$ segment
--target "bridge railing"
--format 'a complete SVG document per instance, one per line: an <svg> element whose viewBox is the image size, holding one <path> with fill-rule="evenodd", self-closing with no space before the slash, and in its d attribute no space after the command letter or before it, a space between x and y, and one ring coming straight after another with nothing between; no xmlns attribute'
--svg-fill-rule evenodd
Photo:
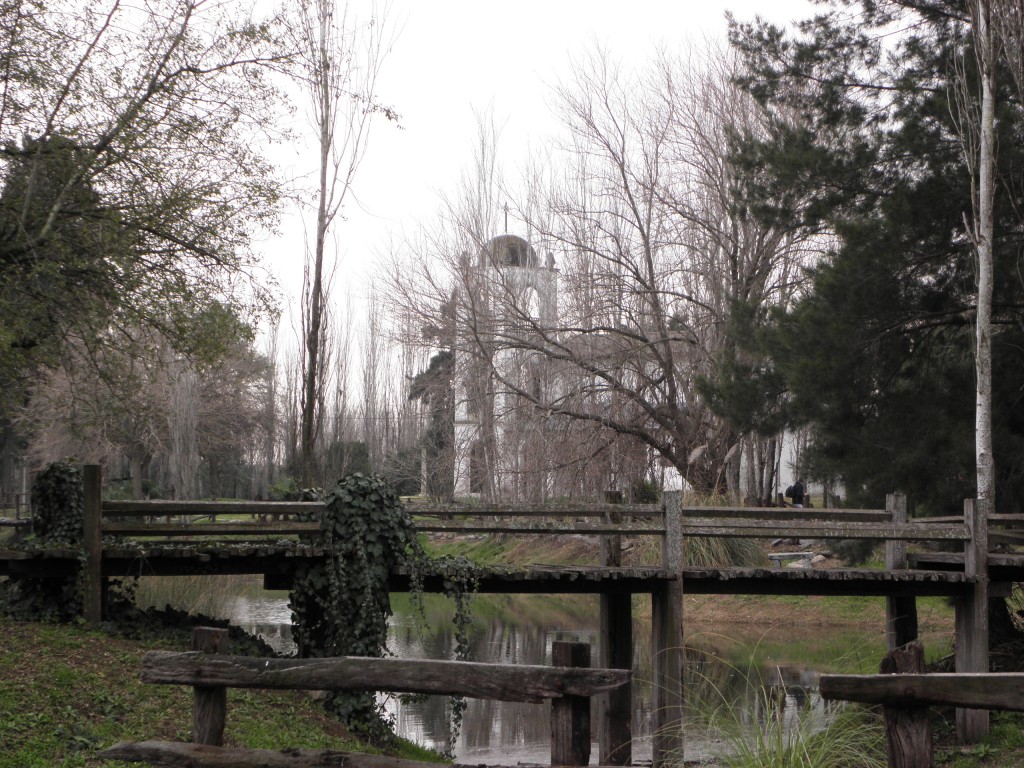
<svg viewBox="0 0 1024 768"><path fill-rule="evenodd" d="M887 509L805 509L774 507L679 507L682 535L734 538L831 539L869 539L896 542L971 542L973 535L968 517L907 519L902 498L892 494ZM320 523L307 519L323 507L319 502L146 501L103 501L100 506L102 534L180 539L191 538L290 536L318 532ZM429 504L420 502L406 505L419 530L432 533L587 534L607 536L666 536L665 508L659 504L517 505L472 504ZM993 515L991 521L1005 527L992 535L994 542L1024 542L1024 515Z"/></svg>

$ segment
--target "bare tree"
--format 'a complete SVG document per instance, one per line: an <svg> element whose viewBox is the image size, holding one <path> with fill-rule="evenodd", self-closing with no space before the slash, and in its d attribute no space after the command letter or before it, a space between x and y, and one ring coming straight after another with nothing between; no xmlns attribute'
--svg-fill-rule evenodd
<svg viewBox="0 0 1024 768"><path fill-rule="evenodd" d="M169 340L150 330L137 329L134 335L100 347L101 356L79 344L69 347L64 366L51 372L37 389L23 416L33 436L29 453L38 464L71 455L97 463L115 463L123 456L128 462L134 498L141 498L152 461L163 456L177 497L197 498L201 488L199 465L204 462L213 480L225 461L243 454L254 441L261 439L267 427L262 418L266 359L256 354L246 339L239 339L215 361L190 360L176 351Z"/></svg>
<svg viewBox="0 0 1024 768"><path fill-rule="evenodd" d="M699 378L715 380L722 355L736 353L728 332L730 315L737 302L758 307L787 300L798 265L808 257L805 247L790 231L765 226L744 215L735 200L735 173L729 161L728 132L757 132L765 116L730 83L730 61L719 56L695 63L662 56L641 76L629 76L598 50L557 91L568 133L564 161L560 176L533 182L548 194L537 197L536 210L520 210L538 244L559 254L559 315L554 326L538 321L514 289L512 270L495 269L488 283L519 331L479 332L492 350L511 350L537 356L560 368L555 387L533 389L494 366L501 388L551 415L592 423L615 434L629 436L675 466L691 486L709 493L739 484L739 433L711 409L696 384ZM480 312L469 303L462 325L479 328Z"/></svg>
<svg viewBox="0 0 1024 768"><path fill-rule="evenodd" d="M324 283L329 233L350 194L358 168L367 149L371 121L376 113L395 120L394 111L377 103L376 81L390 42L386 14L377 15L375 8L368 19L360 20L351 15L347 4L338 9L335 0L300 0L298 22L296 27L303 64L304 83L310 96L311 118L319 152L318 178L316 192L316 221L312 248L307 260L303 307L303 377L300 402L301 420L299 454L301 480L306 485L312 484L315 452L320 434L323 408L322 337L325 332L326 289Z"/></svg>
<svg viewBox="0 0 1024 768"><path fill-rule="evenodd" d="M695 65L662 56L641 75L629 75L598 50L557 91L567 136L561 154L534 164L543 171L530 179L515 214L525 227L523 242L494 235L503 191L493 157L484 151L477 160L477 184L465 184L461 206L447 206L447 233L431 239L432 254L420 253L420 269L395 272L402 303L429 315L453 295L455 338L461 377L470 389L462 397L479 415L477 454L461 449L487 478L520 475L522 457L539 455L523 446L563 421L592 426L590 445L630 458L630 466L653 467L653 456L669 462L695 488L709 493L739 485L740 434L713 411L697 384L701 377L713 379L723 355L734 353L727 326L736 303L759 307L785 301L798 266L810 256L806 244L789 231L759 224L739 208L728 140L730 131L757 132L764 118L754 103L731 85L729 63L718 58ZM524 493L523 488L479 488L483 494ZM632 443L646 447L648 461L637 461ZM445 278L432 258L447 258ZM557 305L545 297L557 282Z"/></svg>

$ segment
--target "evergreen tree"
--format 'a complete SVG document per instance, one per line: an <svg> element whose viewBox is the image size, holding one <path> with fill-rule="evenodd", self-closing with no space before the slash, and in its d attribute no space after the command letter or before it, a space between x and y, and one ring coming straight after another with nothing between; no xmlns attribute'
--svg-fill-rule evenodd
<svg viewBox="0 0 1024 768"><path fill-rule="evenodd" d="M732 40L746 60L745 87L780 117L770 141L738 140L737 159L746 170L743 203L750 215L793 222L834 237L834 246L807 276L804 295L788 312L776 314L755 335L756 345L788 389L789 423L811 423L816 431L808 469L820 478L842 478L853 502L878 505L886 491L902 490L931 513L954 512L975 492L973 320L976 306L974 248L964 222L972 216L972 185L962 144L977 75L968 10L963 3L934 0L930 2L864 2L856 13L849 2L800 25L792 36L761 22L732 25ZM1024 127L1019 96L1002 76L997 101L998 178L1002 187L995 211L995 292L993 298L993 420L996 457L1014 457L1024 435L1024 406L1018 393L1024 346L1024 288L1017 263L1024 192L1016 182L1024 170ZM999 511L1016 511L1024 494L1024 484L1012 461L997 462ZM735 405L737 398L719 383L716 394Z"/></svg>

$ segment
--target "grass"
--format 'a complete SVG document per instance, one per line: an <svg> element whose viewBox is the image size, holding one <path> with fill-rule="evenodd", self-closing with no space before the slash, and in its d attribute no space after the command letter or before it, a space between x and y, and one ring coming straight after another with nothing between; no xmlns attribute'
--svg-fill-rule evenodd
<svg viewBox="0 0 1024 768"><path fill-rule="evenodd" d="M0 682L0 768L112 768L125 763L98 760L94 753L119 741L152 739L190 741L192 709L191 690L186 687L148 685L138 681L141 655L147 650L168 646L152 639L142 643L72 626L13 622L0 618L0 662L6 672ZM324 714L318 702L306 693L230 690L225 742L229 745L274 749L289 747L326 748L349 751L374 751L346 733L342 725ZM423 760L438 758L434 754L406 744L400 756Z"/></svg>
<svg viewBox="0 0 1024 768"><path fill-rule="evenodd" d="M703 723L719 746L713 753L714 765L726 768L883 768L885 764L884 727L880 717L859 708L825 705L814 696L797 697L798 691L807 691L801 676L766 662L770 655L760 642L747 646L736 644L725 650L701 651L698 643L688 642L688 656L692 659L687 668L686 699L691 721ZM856 651L832 663L846 669L859 667ZM746 693L737 695L737 686Z"/></svg>
<svg viewBox="0 0 1024 768"><path fill-rule="evenodd" d="M767 714L760 726L753 731L738 729L739 722L731 720L719 729L724 747L716 762L725 768L885 768L884 727L879 718L866 711L845 707L834 711L803 709L794 717L784 718L784 710L776 705Z"/></svg>

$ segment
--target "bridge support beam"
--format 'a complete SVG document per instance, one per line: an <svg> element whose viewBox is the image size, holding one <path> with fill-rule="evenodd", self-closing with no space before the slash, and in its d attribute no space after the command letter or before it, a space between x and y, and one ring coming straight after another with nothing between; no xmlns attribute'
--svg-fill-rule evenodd
<svg viewBox="0 0 1024 768"><path fill-rule="evenodd" d="M633 711L631 682L596 697L598 719L599 764L609 766L624 766L632 764L632 723ZM605 668L633 669L632 594L600 594L600 666ZM603 535L600 540L602 566L622 567L621 535ZM608 504L622 504L622 491L608 491L605 495ZM622 514L614 510L606 513L605 523L622 524Z"/></svg>
<svg viewBox="0 0 1024 768"><path fill-rule="evenodd" d="M683 703L682 675L683 653L682 609L684 588L682 573L684 557L681 510L682 492L664 492L663 497L665 508L665 535L663 541L663 567L676 573L680 578L667 584L652 594L652 642L653 676L652 714L653 766L659 768L669 763L683 763L682 707Z"/></svg>
<svg viewBox="0 0 1024 768"><path fill-rule="evenodd" d="M916 599L913 595L899 595L886 597L887 648L890 653L918 639L918 621ZM908 569L907 544L905 540L888 540L886 544L886 566L888 571ZM902 525L908 522L906 497L902 494L888 494L886 498L886 508L892 523Z"/></svg>
<svg viewBox="0 0 1024 768"><path fill-rule="evenodd" d="M989 673L989 633L988 610L989 590L987 557L988 547L987 520L980 514L974 499L969 499L964 502L965 521L973 538L965 544L964 573L977 579L970 594L957 600L955 611L956 637L955 667L957 673ZM989 731L989 714L987 710L957 708L956 713L957 739L963 743L978 743Z"/></svg>

